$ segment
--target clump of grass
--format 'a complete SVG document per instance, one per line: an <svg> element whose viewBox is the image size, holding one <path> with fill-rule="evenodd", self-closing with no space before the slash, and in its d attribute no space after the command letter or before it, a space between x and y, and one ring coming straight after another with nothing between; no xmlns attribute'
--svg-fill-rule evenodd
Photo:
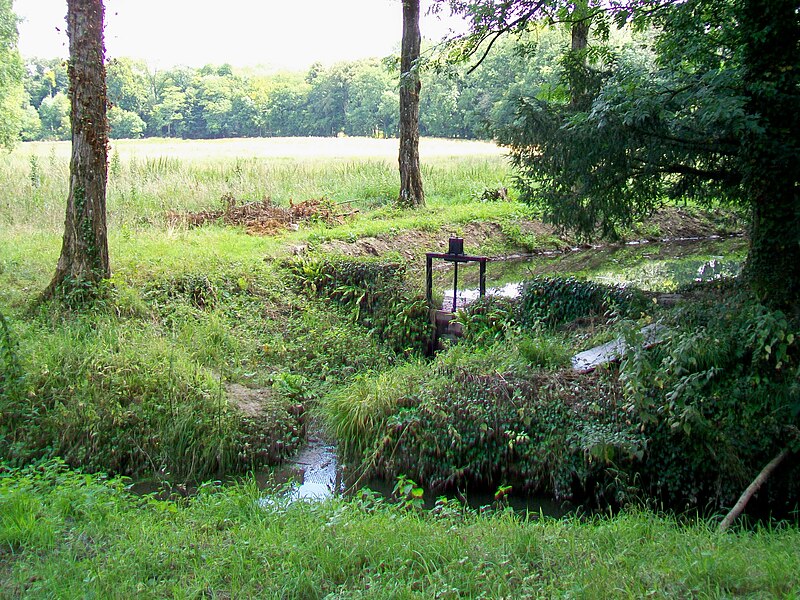
<svg viewBox="0 0 800 600"><path fill-rule="evenodd" d="M362 460L367 452L375 447L377 441L382 434L388 417L398 410L398 405L401 400L416 391L422 379L426 377L426 368L423 362L413 361L391 369L376 373L365 373L357 377L349 385L339 388L322 398L321 407L327 427L338 443L345 457L351 460Z"/></svg>
<svg viewBox="0 0 800 600"><path fill-rule="evenodd" d="M0 427L5 440L3 457L18 463L55 455L61 456L71 464L89 469L132 475L157 472L183 480L216 477L250 467L255 454L245 448L249 437L242 434L243 416L230 405L220 377L194 360L177 338L164 337L150 329L141 330L137 321L121 322L96 314L75 318L52 329L41 326L30 329L20 343L19 357L25 377L25 394L3 398L3 421ZM286 440L292 437L285 432L294 427L287 408L278 406L268 418L273 440ZM283 451L269 455L275 461L293 448L285 442Z"/></svg>
<svg viewBox="0 0 800 600"><path fill-rule="evenodd" d="M570 345L562 336L543 330L538 330L519 337L516 341L521 358L529 365L536 367L552 370L568 367L571 363L571 358L574 352Z"/></svg>

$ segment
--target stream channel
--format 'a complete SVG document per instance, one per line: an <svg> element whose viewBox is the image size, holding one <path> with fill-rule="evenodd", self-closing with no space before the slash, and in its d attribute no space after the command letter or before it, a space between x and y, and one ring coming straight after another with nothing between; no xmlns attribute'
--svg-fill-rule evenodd
<svg viewBox="0 0 800 600"><path fill-rule="evenodd" d="M648 291L669 293L688 283L737 276L747 252L747 239L740 237L725 238L686 239L657 242L635 242L621 245L575 249L567 252L553 252L491 260L487 267L487 293L512 297L519 294L522 280L539 275L573 275L604 283L635 286ZM292 459L279 468L261 473L257 477L264 490L279 489L284 501L313 501L353 492L364 486L387 497L391 495L394 482L364 481L348 487L346 474L338 459L336 444L312 429L307 445ZM558 517L571 512L575 507L558 503L544 497L515 497L512 493L508 502L514 509ZM457 304L462 306L478 297L479 268L475 265L460 265ZM448 308L452 307L453 266L445 263L434 267L434 299ZM492 492L469 493L458 496L474 508L491 505L494 499ZM267 507L277 501L269 492L261 503ZM425 504L431 507L435 498L426 489Z"/></svg>

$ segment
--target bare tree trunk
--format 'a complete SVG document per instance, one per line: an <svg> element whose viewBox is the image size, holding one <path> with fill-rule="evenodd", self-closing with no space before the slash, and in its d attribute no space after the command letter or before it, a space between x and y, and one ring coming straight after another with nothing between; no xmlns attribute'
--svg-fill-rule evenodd
<svg viewBox="0 0 800 600"><path fill-rule="evenodd" d="M425 201L419 162L419 96L421 87L417 63L420 55L421 37L419 24L420 0L403 0L403 32L401 50L400 111L400 148L399 152L400 188L398 203L404 207L413 207L425 205Z"/></svg>
<svg viewBox="0 0 800 600"><path fill-rule="evenodd" d="M70 181L62 249L54 278L44 293L44 297L50 297L56 289L97 282L110 276L106 221L106 194L108 139L107 102L104 57L104 6L102 0L68 0L67 27L70 48L69 73L71 109L72 147L70 166Z"/></svg>
<svg viewBox="0 0 800 600"><path fill-rule="evenodd" d="M572 63L569 76L570 82L571 108L580 110L585 108L589 100L588 95L588 68L586 62L586 50L588 46L588 40L590 25L588 20L574 22L571 27L571 54L570 59Z"/></svg>

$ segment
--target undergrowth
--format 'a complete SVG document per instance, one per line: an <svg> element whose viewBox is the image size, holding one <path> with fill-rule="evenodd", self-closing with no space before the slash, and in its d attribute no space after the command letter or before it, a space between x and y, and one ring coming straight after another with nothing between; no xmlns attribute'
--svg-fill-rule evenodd
<svg viewBox="0 0 800 600"><path fill-rule="evenodd" d="M718 282L686 291L693 300L670 310L661 309L634 291L572 279L535 279L527 283L519 300L488 298L458 312L465 332L460 343L441 352L432 363L407 366L403 380L412 385L395 383L392 393L381 393L389 376L368 377L324 400L329 420L366 471L389 477L405 474L436 489L509 485L602 506L622 506L631 501L709 513L731 506L760 469L784 447L794 451L800 447L799 328L787 315L764 307L732 283ZM611 364L588 376L570 371L570 357L581 349L582 327L596 328L599 318L619 332L629 350L620 364ZM792 458L767 484L752 507L758 515L768 508L787 516L798 506L797 461ZM639 329L656 321L660 327L657 342L645 338Z"/></svg>

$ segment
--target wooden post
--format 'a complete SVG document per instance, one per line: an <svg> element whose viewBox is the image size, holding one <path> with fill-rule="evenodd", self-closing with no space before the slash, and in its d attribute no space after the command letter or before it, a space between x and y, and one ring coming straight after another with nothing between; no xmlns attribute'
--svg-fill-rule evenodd
<svg viewBox="0 0 800 600"><path fill-rule="evenodd" d="M480 267L479 284L479 294L481 298L485 297L486 293L486 259L482 258L479 262Z"/></svg>
<svg viewBox="0 0 800 600"><path fill-rule="evenodd" d="M454 276L453 293L452 312L455 313L457 306L457 300L456 302L457 297L458 275L458 261L454 261Z"/></svg>

